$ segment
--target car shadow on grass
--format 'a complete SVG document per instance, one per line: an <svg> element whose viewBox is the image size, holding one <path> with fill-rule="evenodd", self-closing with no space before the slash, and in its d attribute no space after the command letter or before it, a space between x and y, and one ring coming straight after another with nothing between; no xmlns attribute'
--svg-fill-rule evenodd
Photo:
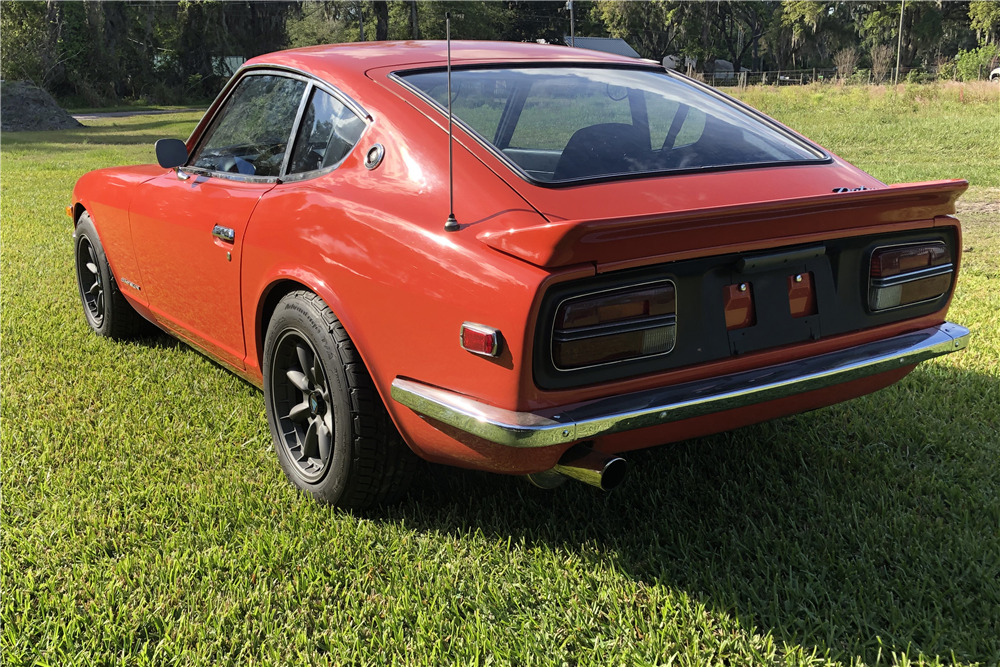
<svg viewBox="0 0 1000 667"><path fill-rule="evenodd" d="M1000 657L1000 537L1000 476L997 471L999 422L994 410L998 389L993 378L936 366L872 396L819 411L627 455L632 467L624 485L607 494L572 481L553 491L542 491L516 479L437 467L418 486L410 503L388 510L383 520L403 520L408 528L465 535L473 531L577 552L599 571L609 564L645 585L681 589L716 613L735 616L748 632L772 633L779 640L849 662L856 655L871 664L895 651L994 664Z"/></svg>

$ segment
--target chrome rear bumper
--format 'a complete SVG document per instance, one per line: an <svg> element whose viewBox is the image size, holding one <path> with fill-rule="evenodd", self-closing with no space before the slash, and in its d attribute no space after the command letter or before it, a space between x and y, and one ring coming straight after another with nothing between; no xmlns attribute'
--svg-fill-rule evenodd
<svg viewBox="0 0 1000 667"><path fill-rule="evenodd" d="M518 448L542 447L570 443L616 433L663 424L786 397L881 373L963 349L968 343L969 330L952 322L938 326L801 360L729 375L590 401L562 411L553 408L550 415L505 410L450 391L398 377L392 383L391 394L394 400L429 418L495 443Z"/></svg>

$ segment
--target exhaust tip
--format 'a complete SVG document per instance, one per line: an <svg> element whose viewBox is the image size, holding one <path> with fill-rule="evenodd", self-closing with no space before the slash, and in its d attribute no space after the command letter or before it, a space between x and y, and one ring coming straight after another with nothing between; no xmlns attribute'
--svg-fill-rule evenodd
<svg viewBox="0 0 1000 667"><path fill-rule="evenodd" d="M577 446L567 451L552 471L607 491L619 486L624 480L628 467L627 462L622 458L597 452L583 446Z"/></svg>
<svg viewBox="0 0 1000 667"><path fill-rule="evenodd" d="M601 482L600 486L603 490L608 491L621 485L625 478L628 467L627 461L619 457L613 457L607 463L601 476Z"/></svg>

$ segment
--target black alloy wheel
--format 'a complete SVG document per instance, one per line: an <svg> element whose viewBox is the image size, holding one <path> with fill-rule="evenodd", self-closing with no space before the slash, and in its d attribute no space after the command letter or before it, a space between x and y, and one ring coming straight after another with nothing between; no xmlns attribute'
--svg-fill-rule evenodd
<svg viewBox="0 0 1000 667"><path fill-rule="evenodd" d="M295 487L319 501L354 510L391 502L405 493L416 470L417 459L395 429L361 357L347 333L325 302L313 292L298 290L285 295L277 304L268 323L264 344L263 367L265 406L278 460L287 478Z"/></svg>
<svg viewBox="0 0 1000 667"><path fill-rule="evenodd" d="M322 479L329 467L333 450L334 412L331 406L330 388L323 365L311 343L299 332L291 330L285 332L276 343L271 371L271 384L275 408L283 445L287 451L288 459L304 482L314 483Z"/></svg>
<svg viewBox="0 0 1000 667"><path fill-rule="evenodd" d="M99 328L104 324L105 306L105 290L99 265L99 259L95 250L88 238L82 237L78 243L76 253L77 280L86 315L94 328Z"/></svg>
<svg viewBox="0 0 1000 667"><path fill-rule="evenodd" d="M152 330L151 326L137 313L119 289L111 270L101 242L89 213L83 212L79 217L74 236L74 251L75 267L78 289L87 323L97 336L119 339L134 338Z"/></svg>

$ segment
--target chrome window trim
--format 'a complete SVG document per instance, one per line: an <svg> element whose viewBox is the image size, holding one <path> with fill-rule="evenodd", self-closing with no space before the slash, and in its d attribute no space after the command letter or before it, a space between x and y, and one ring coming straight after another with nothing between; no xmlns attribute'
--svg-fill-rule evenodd
<svg viewBox="0 0 1000 667"><path fill-rule="evenodd" d="M306 81L306 88L303 93L293 122L290 136L280 168L278 178L286 177L288 167L291 157L295 150L301 124L306 110L311 100L315 85L312 81Z"/></svg>
<svg viewBox="0 0 1000 667"><path fill-rule="evenodd" d="M179 168L180 171L198 177L213 178L230 181L261 184L280 182L280 177L276 176L260 176L210 170L200 167L184 166Z"/></svg>
<svg viewBox="0 0 1000 667"><path fill-rule="evenodd" d="M932 298L882 309L872 309L871 304L871 298L872 290L900 285L922 279L948 274L954 275L954 262L936 267L930 267L887 279L872 279L871 274L871 267L874 254L880 250L892 248L902 248L912 246L921 246L940 245L950 250L944 241L936 240L881 245L874 247L868 257L868 287L865 302L865 309L872 314L879 314L928 303L937 300L949 292L947 291ZM876 281L886 281L887 284L876 285ZM911 273L917 273L922 274L911 277ZM928 271L938 271L928 275Z"/></svg>
<svg viewBox="0 0 1000 667"><path fill-rule="evenodd" d="M329 86L324 86L313 80L313 86L309 89L304 97L304 104L302 108L302 116L311 101L311 96L317 88L326 93L342 104L366 125L356 141L348 152L335 164L305 172L287 173L287 162L283 165L282 174L279 178L281 183L299 182L326 175L340 167L357 148L368 133L373 120L370 115L362 111L366 115L361 115L357 109L344 101L351 99L346 96L335 94L336 89ZM297 139L301 116L297 119L297 123L292 136ZM295 147L293 142L292 148L293 152Z"/></svg>
<svg viewBox="0 0 1000 667"><path fill-rule="evenodd" d="M555 306L549 334L548 348L549 360L556 371L563 372L577 372L589 369L654 358L670 354L676 348L678 339L676 320L678 297L678 292L675 281L671 279L656 280L638 283L578 294L561 299ZM603 294L614 292L627 292L662 284L670 284L674 291L674 305L673 322L667 326L672 326L674 335L671 347L666 351L648 355L644 355L583 366L570 368L562 368L555 363L554 345L556 338L556 318L563 305L570 301L588 299ZM635 330L655 327L637 327ZM637 321L630 324L640 324L644 321ZM597 334L590 337L597 337L603 334Z"/></svg>
<svg viewBox="0 0 1000 667"><path fill-rule="evenodd" d="M325 175L335 170L357 147L374 121L373 116L361 105L334 85L302 70L286 66L259 64L240 68L232 77L213 102L209 108L215 107L216 111L196 140L194 147L190 152L189 161L198 150L205 136L228 101L236 87L247 76L275 75L301 81L307 84L303 94L288 142L286 157L277 176L258 176L215 171L186 165L178 168L185 172L201 176L226 180L260 183L282 183L300 181ZM320 88L342 103L363 121L366 126L359 139L345 157L335 165L321 169L291 175L286 173L288 157L293 149L300 120L314 88ZM195 136L193 132L189 137L188 142Z"/></svg>

